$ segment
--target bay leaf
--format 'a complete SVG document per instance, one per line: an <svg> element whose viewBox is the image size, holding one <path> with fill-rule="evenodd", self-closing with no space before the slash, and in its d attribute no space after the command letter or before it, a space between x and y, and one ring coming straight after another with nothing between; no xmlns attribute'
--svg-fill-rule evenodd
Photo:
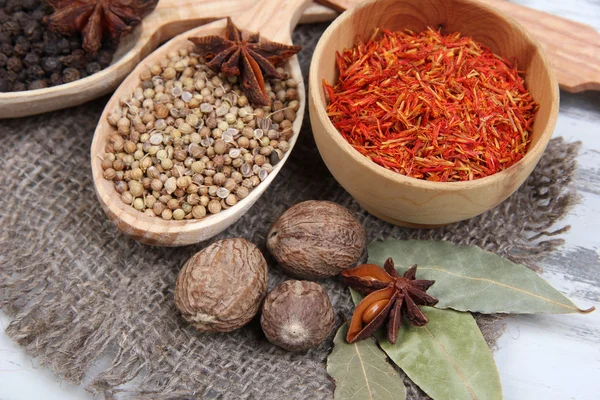
<svg viewBox="0 0 600 400"><path fill-rule="evenodd" d="M379 333L378 340L381 348L385 351L392 361L400 367L408 377L433 399L474 400L502 400L502 390L498 372L491 352L471 314L449 310L441 310L430 307L420 307L429 319L429 323L422 327L416 327L405 323L399 332L397 343L393 345L386 340L385 333Z"/></svg>
<svg viewBox="0 0 600 400"><path fill-rule="evenodd" d="M336 381L334 399L339 400L345 399L362 400L405 400L406 392L403 382L403 378L389 363L385 355L372 338L367 339L353 344L348 344L345 339L349 324L344 324L338 331L335 337L333 349L327 360L327 372Z"/></svg>
<svg viewBox="0 0 600 400"><path fill-rule="evenodd" d="M440 299L435 308L451 308L461 311L472 311L484 313L585 313L593 311L593 307L585 311L579 308L530 269L474 246L459 246L443 241L410 240L406 241L391 240L371 243L368 248L369 262L382 266L387 257L392 257L399 273L403 273L411 266L417 263L417 279L436 280L435 284L428 290L428 294Z"/></svg>

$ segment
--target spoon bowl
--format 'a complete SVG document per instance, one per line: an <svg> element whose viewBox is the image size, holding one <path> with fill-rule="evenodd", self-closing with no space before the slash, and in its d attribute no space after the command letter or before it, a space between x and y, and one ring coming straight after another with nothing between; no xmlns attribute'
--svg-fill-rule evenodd
<svg viewBox="0 0 600 400"><path fill-rule="evenodd" d="M219 20L186 32L174 38L145 58L123 82L112 96L103 112L93 138L91 149L91 158L93 178L97 196L107 216L122 232L143 243L164 246L181 246L195 243L208 239L221 232L241 217L254 204L275 178L287 160L295 144L302 122L306 101L305 90L299 63L297 57L290 58L284 66L298 84L297 88L300 106L293 124L294 134L289 142L290 148L266 179L251 191L249 195L230 208L213 215L207 215L204 219L180 220L164 220L160 216L150 217L123 203L112 182L104 179L101 161L109 136L114 130L107 119L110 114L119 104L120 99L130 95L141 83L140 75L143 70L166 56L169 52L187 48L191 50L194 45L187 39L192 36L224 35L226 20ZM299 19L303 8L310 0L261 0L255 7L251 8L243 15L232 18L235 24L241 29L260 33L261 37L281 43L291 44L291 32Z"/></svg>
<svg viewBox="0 0 600 400"><path fill-rule="evenodd" d="M556 123L559 101L558 83L552 67L540 43L515 21L481 2L470 0L369 0L345 12L332 23L320 39L314 52L309 75L309 98L310 116L316 144L325 163L338 182L371 214L397 225L423 228L436 227L476 216L501 203L519 187L531 173L545 150ZM409 29L415 32L421 32L428 27L441 28L444 33L460 32L491 48L493 52L511 60L516 59L520 70L525 70L524 79L531 94L539 106L527 155L512 166L493 175L471 181L453 182L433 182L405 176L382 167L361 154L350 145L334 127L326 112L327 102L323 88L323 79L333 84L337 81L336 52L353 47L357 38L368 39L377 28L395 31Z"/></svg>

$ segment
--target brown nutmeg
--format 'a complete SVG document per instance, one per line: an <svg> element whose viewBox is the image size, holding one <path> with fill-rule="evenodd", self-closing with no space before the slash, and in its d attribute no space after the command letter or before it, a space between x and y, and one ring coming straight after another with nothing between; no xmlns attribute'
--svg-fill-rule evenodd
<svg viewBox="0 0 600 400"><path fill-rule="evenodd" d="M366 243L366 231L354 215L347 209L335 203L327 201L305 201L290 208L278 219L272 227L267 237L267 247L283 268L290 273L298 277L308 279L319 279L333 276L350 267L354 267L359 260L364 251Z"/></svg>
<svg viewBox="0 0 600 400"><path fill-rule="evenodd" d="M290 280L282 283L273 289L266 297L262 308L261 323L262 328L268 340L274 344L290 351L302 351L317 346L325 340L333 329L335 320L333 309L326 291L318 283L307 281Z"/></svg>
<svg viewBox="0 0 600 400"><path fill-rule="evenodd" d="M241 237L217 241L191 257L179 273L175 290L175 303L185 319L201 332L228 332L243 326L251 320L258 310L267 288L267 264L262 254L256 246Z"/></svg>

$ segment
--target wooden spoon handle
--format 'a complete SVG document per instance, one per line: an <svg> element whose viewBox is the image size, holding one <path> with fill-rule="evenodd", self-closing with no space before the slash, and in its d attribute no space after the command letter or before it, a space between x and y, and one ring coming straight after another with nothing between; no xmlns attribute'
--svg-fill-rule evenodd
<svg viewBox="0 0 600 400"><path fill-rule="evenodd" d="M273 41L290 44L292 43L291 37L291 33L297 24L305 8L310 4L311 0L259 0L254 6L238 16L234 18L234 22L240 27L252 32L260 32L261 35Z"/></svg>
<svg viewBox="0 0 600 400"><path fill-rule="evenodd" d="M525 27L534 37L540 41L552 62L559 82L562 89L574 93L589 90L600 90L600 33L591 26L537 10L506 1L500 0L482 0L486 3L495 7L515 19Z"/></svg>
<svg viewBox="0 0 600 400"><path fill-rule="evenodd" d="M588 90L600 90L600 33L590 26L541 11L536 10L503 0L481 0L512 17L524 26L543 46L553 63L561 89L574 93ZM359 3L363 0L315 0L320 3L341 12Z"/></svg>
<svg viewBox="0 0 600 400"><path fill-rule="evenodd" d="M221 18L239 13L250 7L255 2L251 0L160 0L155 10L145 18L144 25L155 34L159 34L159 42L165 41L175 36L198 26Z"/></svg>

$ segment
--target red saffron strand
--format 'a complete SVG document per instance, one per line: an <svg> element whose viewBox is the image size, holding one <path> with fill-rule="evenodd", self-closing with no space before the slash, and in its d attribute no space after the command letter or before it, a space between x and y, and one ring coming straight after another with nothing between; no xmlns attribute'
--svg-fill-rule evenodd
<svg viewBox="0 0 600 400"><path fill-rule="evenodd" d="M328 100L327 113L337 130L356 150L376 163L395 172L416 178L442 182L472 180L491 175L509 167L523 158L527 151L538 105L526 89L517 67L504 58L496 55L487 47L457 33L444 36L438 31L428 29L420 33L377 31L366 43L358 42L356 46L337 54L336 61L340 75L335 86L322 82Z"/></svg>

